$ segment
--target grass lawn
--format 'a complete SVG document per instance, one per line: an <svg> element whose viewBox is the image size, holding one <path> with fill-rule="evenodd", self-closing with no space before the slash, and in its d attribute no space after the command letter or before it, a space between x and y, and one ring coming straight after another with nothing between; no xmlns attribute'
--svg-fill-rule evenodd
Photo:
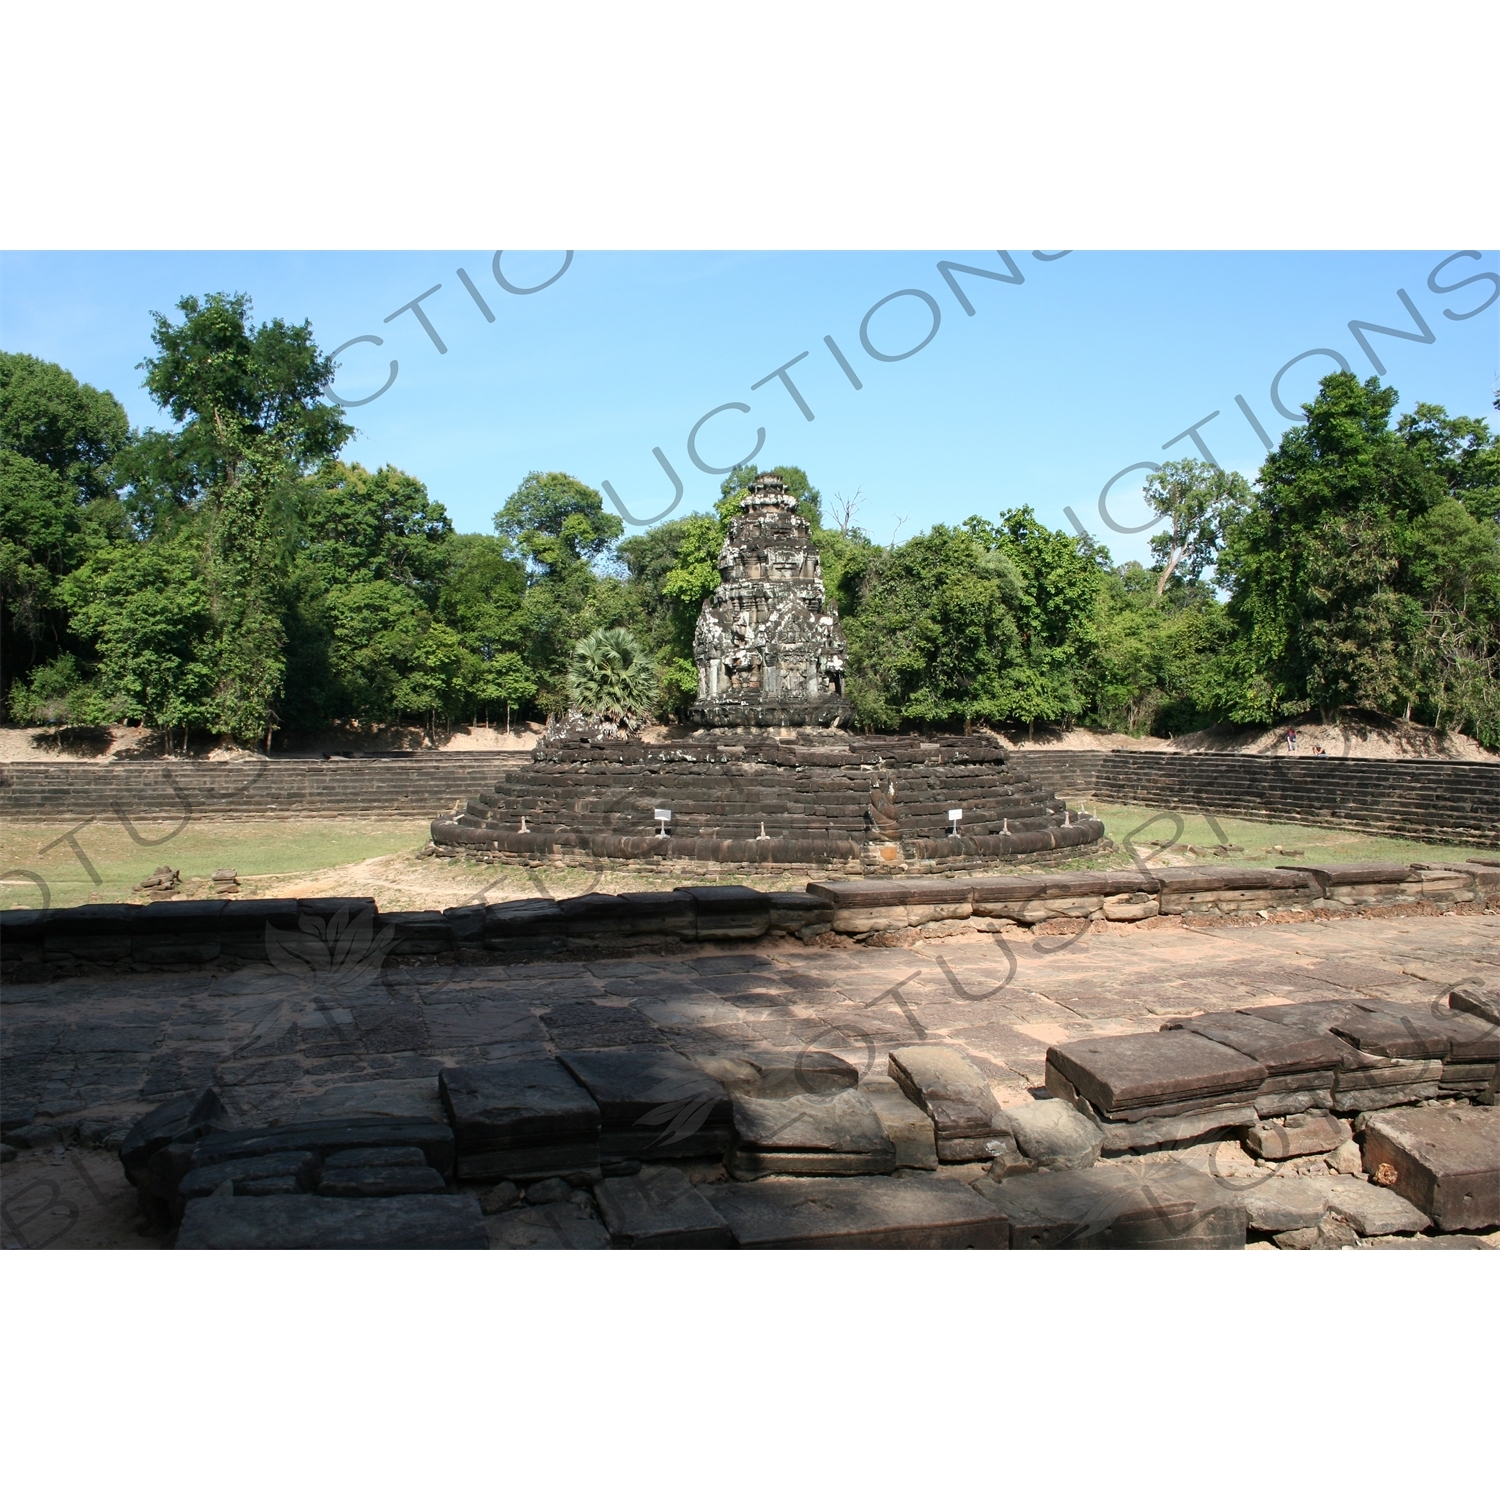
<svg viewBox="0 0 1500 1500"><path fill-rule="evenodd" d="M164 863L181 872L184 895L212 897L209 877L216 868L233 868L255 888L277 877L293 876L421 848L429 838L429 823L419 819L219 820L195 819L182 826L180 820L135 825L142 839L164 841L149 848L136 843L119 821L106 815L74 832L77 845L99 879L97 884L65 837L71 824L9 823L0 828L0 868L7 872L0 886L0 908L40 906L39 887L16 871L29 870L48 884L52 906L74 905L88 900L127 901L144 899L131 888Z"/></svg>
<svg viewBox="0 0 1500 1500"><path fill-rule="evenodd" d="M79 849L98 877L97 884L65 837L70 825L13 823L0 828L0 908L39 906L41 890L22 870L44 880L53 906L146 899L131 888L163 863L181 872L181 898L211 898L215 893L208 878L216 867L237 869L243 896L371 895L383 910L444 908L477 899L492 901L638 889L665 889L692 882L689 876L628 867L595 870L552 867L531 870L466 860L417 858L429 837L425 819L352 818L333 820L200 820L137 825L140 837L164 842L144 848L113 818L99 818L73 833ZM1080 855L1060 869L1124 868L1132 862L1128 845L1152 864L1252 864L1386 862L1496 857L1496 852L1295 824L1264 823L1141 807L1097 804L1086 798L1086 806L1098 813L1116 847L1112 852ZM765 889L800 890L808 877L783 873L758 877L728 873L703 876L705 883L747 882ZM1222 842L1243 848L1221 855L1210 852ZM1152 843L1176 841L1163 850Z"/></svg>
<svg viewBox="0 0 1500 1500"><path fill-rule="evenodd" d="M1130 861L1130 846L1141 860L1177 863L1255 865L1376 862L1407 863L1428 860L1459 860L1474 856L1497 858L1500 852L1471 845L1433 844L1403 838L1297 823L1262 822L1226 815L1176 812L1142 806L1111 805L1084 798L1081 803L1103 820L1107 834L1117 846L1114 853L1081 858L1072 869L1123 867ZM1243 852L1190 854L1189 847L1209 851L1222 844L1240 846ZM1152 846L1155 842L1175 841L1167 851Z"/></svg>

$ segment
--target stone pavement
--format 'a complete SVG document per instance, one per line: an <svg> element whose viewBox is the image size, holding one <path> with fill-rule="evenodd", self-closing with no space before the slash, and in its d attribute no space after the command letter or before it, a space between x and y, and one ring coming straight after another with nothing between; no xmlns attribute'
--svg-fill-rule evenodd
<svg viewBox="0 0 1500 1500"><path fill-rule="evenodd" d="M440 1118L438 1070L604 1046L666 1044L699 1061L758 1052L835 1053L870 1080L884 1079L890 1050L925 1043L956 1047L989 1079L1001 1108L1028 1102L1044 1087L1047 1046L1093 1036L1157 1030L1163 1019L1284 998L1302 1001L1369 995L1419 1010L1469 982L1484 991L1500 987L1500 919L1414 916L1203 929L1112 930L1068 935L943 940L912 949L811 949L790 941L697 948L685 954L502 966L434 965L376 969L350 954L313 984L266 966L9 986L0 1013L0 1084L6 1137L31 1145L4 1168L7 1185L22 1167L32 1178L57 1146L115 1148L132 1121L170 1097L215 1086L233 1120L265 1125L363 1115ZM6 1225L6 1244L35 1242Z"/></svg>

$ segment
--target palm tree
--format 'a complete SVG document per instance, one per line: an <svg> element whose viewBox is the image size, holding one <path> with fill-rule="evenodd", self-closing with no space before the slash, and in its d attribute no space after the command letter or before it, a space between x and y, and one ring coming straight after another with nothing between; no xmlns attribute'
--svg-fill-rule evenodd
<svg viewBox="0 0 1500 1500"><path fill-rule="evenodd" d="M634 635L624 628L598 628L575 644L567 684L570 702L588 716L638 722L648 716L656 695L657 685L654 664Z"/></svg>

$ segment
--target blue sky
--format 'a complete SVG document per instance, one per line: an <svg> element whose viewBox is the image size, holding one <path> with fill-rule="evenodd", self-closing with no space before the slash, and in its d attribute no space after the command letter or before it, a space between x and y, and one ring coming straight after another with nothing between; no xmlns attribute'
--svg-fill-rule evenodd
<svg viewBox="0 0 1500 1500"><path fill-rule="evenodd" d="M422 478L463 530L489 530L494 512L529 469L563 469L597 487L608 479L632 514L652 517L672 500L672 486L652 452L659 447L685 486L679 514L708 506L720 480L692 463L688 432L712 408L742 402L705 423L697 444L703 462L720 469L745 456L765 428L758 464L799 463L826 496L862 494L858 519L877 541L1029 502L1049 525L1067 526L1066 506L1120 558L1145 557L1145 536L1112 533L1101 523L1097 498L1106 480L1128 465L1196 454L1190 439L1163 445L1215 410L1200 434L1218 461L1253 475L1265 449L1234 400L1240 395L1274 438L1290 423L1271 404L1271 378L1303 350L1334 348L1362 378L1375 371L1349 320L1415 330L1397 292L1404 290L1434 336L1430 344L1366 335L1408 408L1419 399L1492 419L1500 303L1461 321L1500 285L1487 280L1440 295L1427 278L1455 248L1418 252L1076 252L1055 260L1009 251L1021 284L955 276L976 311L969 317L937 267L945 259L1009 275L997 252L578 252L553 284L528 296L505 291L493 274L493 252L13 252L0 257L0 346L55 361L120 398L136 424L161 423L134 367L149 351L149 316L188 292L248 291L259 317L308 318L325 350L363 334L385 342L353 344L341 357L336 390L351 402L378 390L395 359L400 373L385 394L349 412L359 432L345 456L373 467L390 462ZM861 343L861 321L883 297L923 291L941 319L930 342L906 359L876 360ZM866 332L876 351L900 354L934 327L929 302L906 294L873 312ZM508 252L499 269L515 287L546 281L563 265L563 253ZM1281 403L1294 412L1334 363L1319 355L1296 364L1281 381ZM1142 520L1136 471L1111 490L1110 511L1122 526ZM1500 269L1500 256L1455 260L1435 277L1439 286ZM442 354L412 313L385 317L436 284L422 305L448 352ZM806 350L789 372L815 419L809 422L779 379L751 387ZM863 385L856 391L823 342L831 335ZM462 267L494 317L488 322L457 273Z"/></svg>

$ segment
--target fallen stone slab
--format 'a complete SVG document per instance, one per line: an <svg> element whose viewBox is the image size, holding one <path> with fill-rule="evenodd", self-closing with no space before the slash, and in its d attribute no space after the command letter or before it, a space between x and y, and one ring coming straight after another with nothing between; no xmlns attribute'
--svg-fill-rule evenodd
<svg viewBox="0 0 1500 1500"><path fill-rule="evenodd" d="M1254 1109L1262 1120L1332 1110L1334 1106L1331 1075L1318 1075L1329 1078L1328 1085L1286 1092L1259 1093L1254 1100Z"/></svg>
<svg viewBox="0 0 1500 1500"><path fill-rule="evenodd" d="M1004 1214L961 1183L917 1175L900 1178L871 1178L800 1183L783 1181L705 1185L698 1190L727 1222L739 1247L749 1249L1006 1249L1009 1243L1009 1227Z"/></svg>
<svg viewBox="0 0 1500 1500"><path fill-rule="evenodd" d="M420 1149L428 1165L444 1175L454 1166L454 1134L446 1123L431 1120L380 1117L369 1119L336 1119L295 1123L281 1126L217 1132L200 1140L193 1148L190 1165L195 1168L221 1161L239 1160L279 1152L312 1152L325 1159L341 1151L375 1148L414 1147Z"/></svg>
<svg viewBox="0 0 1500 1500"><path fill-rule="evenodd" d="M1418 1007L1404 1007L1399 1011L1365 1012L1332 1028L1333 1034L1363 1052L1393 1059L1419 1059L1442 1060L1449 1056L1452 1040L1450 1032Z"/></svg>
<svg viewBox="0 0 1500 1500"><path fill-rule="evenodd" d="M1161 1104L1213 1099L1223 1103L1251 1102L1267 1078L1266 1066L1228 1047L1184 1030L1082 1039L1048 1047L1047 1060L1049 1076L1056 1071L1102 1115Z"/></svg>
<svg viewBox="0 0 1500 1500"><path fill-rule="evenodd" d="M1500 993L1475 985L1467 985L1450 991L1447 1004L1451 1009L1472 1015L1494 1026L1500 1027Z"/></svg>
<svg viewBox="0 0 1500 1500"><path fill-rule="evenodd" d="M732 1118L729 1096L721 1084L679 1053L665 1047L563 1052L558 1059L591 1095L599 1109L601 1124L599 1147L601 1160L650 1160L721 1155L731 1140Z"/></svg>
<svg viewBox="0 0 1500 1500"><path fill-rule="evenodd" d="M610 1234L599 1221L570 1201L543 1206L522 1208L498 1213L482 1220L489 1248L515 1250L601 1250L611 1248Z"/></svg>
<svg viewBox="0 0 1500 1500"><path fill-rule="evenodd" d="M733 1112L736 1138L725 1161L732 1176L742 1181L772 1174L839 1176L890 1173L898 1164L897 1154L868 1098L855 1089L829 1095L804 1095L773 1099L734 1095Z"/></svg>
<svg viewBox="0 0 1500 1500"><path fill-rule="evenodd" d="M1365 1121L1362 1153L1366 1171L1373 1182L1389 1187L1416 1206L1444 1231L1487 1228L1500 1224L1500 1115L1493 1106L1405 1109L1383 1112Z"/></svg>
<svg viewBox="0 0 1500 1500"><path fill-rule="evenodd" d="M1040 1167L1051 1171L1088 1169L1098 1160L1104 1136L1103 1128L1060 1099L1047 1099L1013 1107L1002 1112L998 1118L1008 1130L1023 1156Z"/></svg>
<svg viewBox="0 0 1500 1500"><path fill-rule="evenodd" d="M1262 1123L1246 1132L1245 1145L1251 1154L1266 1160L1278 1161L1296 1157L1323 1154L1333 1151L1352 1138L1352 1129L1347 1121L1331 1116L1300 1115L1287 1118L1280 1124Z"/></svg>
<svg viewBox="0 0 1500 1500"><path fill-rule="evenodd" d="M1375 1183L1356 1177L1341 1175L1325 1179L1331 1208L1352 1224L1360 1237L1419 1232L1430 1227L1431 1219L1401 1195Z"/></svg>
<svg viewBox="0 0 1500 1500"><path fill-rule="evenodd" d="M219 1126L225 1118L225 1109L217 1093L211 1087L195 1095L185 1095L166 1103L151 1111L133 1124L119 1148L119 1158L128 1180L134 1183L150 1158L169 1144L195 1142Z"/></svg>
<svg viewBox="0 0 1500 1500"><path fill-rule="evenodd" d="M939 1166L934 1125L929 1115L910 1101L894 1082L876 1078L865 1081L861 1089L879 1119L882 1128L896 1150L898 1168L934 1170Z"/></svg>
<svg viewBox="0 0 1500 1500"><path fill-rule="evenodd" d="M731 1059L719 1059L714 1072L731 1092L766 1098L781 1098L804 1094L828 1094L855 1087L859 1081L859 1072L855 1066L834 1054L816 1050L792 1053L752 1052L737 1055Z"/></svg>
<svg viewBox="0 0 1500 1500"><path fill-rule="evenodd" d="M470 1180L509 1177L546 1177L599 1168L600 1111L590 1094L560 1062L545 1058L441 1070L439 1077L440 1094L452 1124L457 1148L459 1178Z"/></svg>
<svg viewBox="0 0 1500 1500"><path fill-rule="evenodd" d="M1337 1179L1276 1175L1246 1186L1239 1195L1247 1214L1249 1229L1274 1234L1317 1226L1331 1207L1330 1184Z"/></svg>
<svg viewBox="0 0 1500 1500"><path fill-rule="evenodd" d="M1441 1091L1440 1073L1437 1078L1429 1082L1415 1082L1408 1084L1340 1090L1335 1090L1333 1097L1335 1110L1348 1113L1372 1112L1386 1110L1437 1098Z"/></svg>
<svg viewBox="0 0 1500 1500"><path fill-rule="evenodd" d="M920 1045L898 1048L888 1053L888 1073L907 1097L933 1119L939 1161L957 1163L989 1159L992 1154L985 1143L995 1135L996 1102L987 1080L962 1052L949 1047Z"/></svg>
<svg viewBox="0 0 1500 1500"><path fill-rule="evenodd" d="M734 1241L728 1225L681 1171L668 1166L647 1166L635 1175L605 1179L594 1189L602 1219L615 1243L627 1249L729 1249Z"/></svg>
<svg viewBox="0 0 1500 1500"><path fill-rule="evenodd" d="M1433 1236L1417 1235L1404 1237L1378 1238L1362 1241L1356 1248L1364 1250L1490 1250L1496 1248L1481 1237L1462 1234L1446 1234Z"/></svg>
<svg viewBox="0 0 1500 1500"><path fill-rule="evenodd" d="M983 1177L973 1189L1002 1210L1010 1221L1012 1249L1236 1249L1244 1246L1247 1223L1245 1205L1208 1175L1168 1162L1103 1163L1087 1171L1042 1172L998 1181Z"/></svg>
<svg viewBox="0 0 1500 1500"><path fill-rule="evenodd" d="M1300 1033L1266 1019L1230 1011L1213 1013L1186 1019L1175 1019L1165 1022L1160 1030L1186 1030L1228 1047L1263 1065L1267 1069L1269 1089L1278 1075L1302 1075L1332 1070L1340 1062L1341 1050L1322 1033Z"/></svg>
<svg viewBox="0 0 1500 1500"><path fill-rule="evenodd" d="M187 1172L178 1185L178 1195L184 1199L205 1197L219 1189L226 1182L232 1183L236 1194L245 1191L248 1184L257 1180L287 1178L292 1181L294 1190L310 1191L317 1181L321 1161L315 1152L276 1152L263 1156L221 1162L195 1168Z"/></svg>
<svg viewBox="0 0 1500 1500"><path fill-rule="evenodd" d="M335 1166L330 1162L324 1168L316 1190L322 1197L367 1198L419 1194L442 1193L446 1187L443 1176L425 1164L378 1164L355 1166Z"/></svg>
<svg viewBox="0 0 1500 1500"><path fill-rule="evenodd" d="M299 1194L273 1197L210 1196L189 1201L177 1235L176 1249L332 1249L484 1249L488 1245L478 1200L466 1195L416 1195L373 1201L350 1201Z"/></svg>
<svg viewBox="0 0 1500 1500"><path fill-rule="evenodd" d="M1101 1155L1107 1157L1163 1149L1174 1149L1204 1142L1238 1137L1246 1128L1258 1124L1259 1116L1251 1105L1216 1105L1189 1112L1131 1122L1102 1121Z"/></svg>

